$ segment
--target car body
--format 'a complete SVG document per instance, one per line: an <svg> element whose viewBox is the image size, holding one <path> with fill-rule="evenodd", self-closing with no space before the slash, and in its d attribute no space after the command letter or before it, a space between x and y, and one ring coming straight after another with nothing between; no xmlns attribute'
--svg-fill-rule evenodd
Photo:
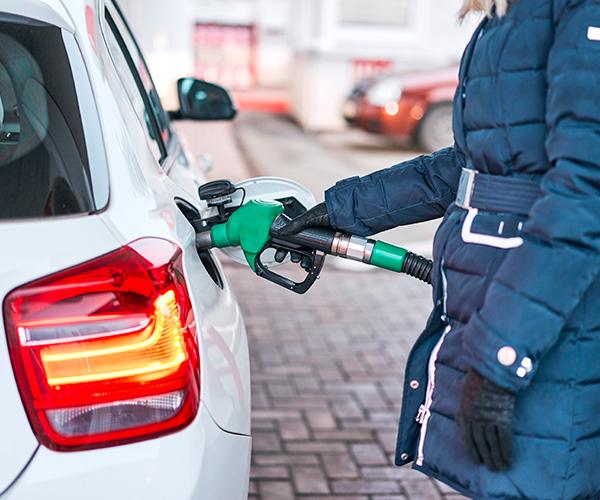
<svg viewBox="0 0 600 500"><path fill-rule="evenodd" d="M362 81L354 88L344 104L343 115L350 125L370 132L398 138L404 141L414 142L427 150L435 150L452 143L451 117L452 113L452 102L458 81L458 68L452 67L421 72L398 74L387 74Z"/></svg>
<svg viewBox="0 0 600 500"><path fill-rule="evenodd" d="M3 305L0 327L0 398L2 402L0 461L0 497L12 500L29 499L247 499L251 445L249 360L246 334L240 310L215 255L197 253L191 219L205 208L196 195L204 173L189 160L160 103L137 43L113 0L0 0L0 210L0 295Z"/></svg>

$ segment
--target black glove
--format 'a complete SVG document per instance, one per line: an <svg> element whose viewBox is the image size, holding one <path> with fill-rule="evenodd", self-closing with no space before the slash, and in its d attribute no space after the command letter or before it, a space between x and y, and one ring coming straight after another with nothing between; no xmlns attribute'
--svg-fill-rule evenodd
<svg viewBox="0 0 600 500"><path fill-rule="evenodd" d="M290 258L291 262L296 263L300 263L301 267L308 272L312 266L313 262L311 258L296 252L290 252ZM282 249L278 249L276 252L274 257L276 262L283 263L287 256L288 252Z"/></svg>
<svg viewBox="0 0 600 500"><path fill-rule="evenodd" d="M512 461L512 422L516 398L514 394L498 386L481 376L475 370L470 370L465 377L459 410L456 416L457 423L461 431L464 442L471 460L478 464L482 463L493 471L501 471L507 469Z"/></svg>
<svg viewBox="0 0 600 500"><path fill-rule="evenodd" d="M321 227L329 227L329 218L325 203L320 203L311 209L294 218L286 225L276 232L283 236L296 234L308 227L320 226ZM308 257L304 257L300 254L295 252L291 252L291 261L295 263L299 262L304 269L308 270L312 264L312 260ZM275 260L280 263L284 261L287 255L286 250L278 250L275 255Z"/></svg>
<svg viewBox="0 0 600 500"><path fill-rule="evenodd" d="M325 202L315 206L311 209L294 218L286 225L278 231L278 234L285 235L292 235L300 232L308 227L320 226L321 227L330 227L329 218Z"/></svg>

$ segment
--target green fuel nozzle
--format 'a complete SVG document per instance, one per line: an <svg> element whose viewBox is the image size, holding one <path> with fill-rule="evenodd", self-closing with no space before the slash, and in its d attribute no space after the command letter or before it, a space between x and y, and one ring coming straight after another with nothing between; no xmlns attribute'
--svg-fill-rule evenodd
<svg viewBox="0 0 600 500"><path fill-rule="evenodd" d="M196 243L199 250L237 246L241 248L250 267L258 275L297 293L304 293L309 289L318 277L323 266L325 254L362 262L369 265L409 275L430 284L433 264L431 260L408 251L403 248L383 242L335 231L330 228L316 227L308 228L294 235L281 235L279 230L291 220L284 214L284 207L283 203L252 200L234 211L226 222L213 225L209 230L197 234ZM302 254L310 259L311 264L307 270L308 275L302 283L297 283L272 271L262 262L261 257L268 249L283 250Z"/></svg>
<svg viewBox="0 0 600 500"><path fill-rule="evenodd" d="M211 241L215 247L220 248L235 246L241 247L248 263L252 270L256 273L256 258L269 242L271 227L277 217L283 213L285 207L279 202L252 200L234 212L226 223L214 225L210 231Z"/></svg>

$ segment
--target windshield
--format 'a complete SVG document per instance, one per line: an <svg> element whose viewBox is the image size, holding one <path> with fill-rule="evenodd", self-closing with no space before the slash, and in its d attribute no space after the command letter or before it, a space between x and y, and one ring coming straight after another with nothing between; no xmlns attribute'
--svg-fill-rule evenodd
<svg viewBox="0 0 600 500"><path fill-rule="evenodd" d="M56 27L24 19L2 15L0 19L0 219L43 217L89 213L95 209L90 178L90 167L76 86L62 31ZM87 74L78 77L87 80Z"/></svg>

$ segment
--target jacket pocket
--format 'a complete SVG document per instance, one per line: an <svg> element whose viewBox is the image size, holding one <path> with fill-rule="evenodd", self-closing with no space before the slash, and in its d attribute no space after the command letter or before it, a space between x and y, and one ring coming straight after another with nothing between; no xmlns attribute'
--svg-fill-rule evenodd
<svg viewBox="0 0 600 500"><path fill-rule="evenodd" d="M464 242L468 244L477 244L502 249L509 249L518 247L523 244L523 239L521 235L525 217L512 214L506 214L486 212L481 212L476 209L472 208L468 210L463 222L461 232L461 237Z"/></svg>

